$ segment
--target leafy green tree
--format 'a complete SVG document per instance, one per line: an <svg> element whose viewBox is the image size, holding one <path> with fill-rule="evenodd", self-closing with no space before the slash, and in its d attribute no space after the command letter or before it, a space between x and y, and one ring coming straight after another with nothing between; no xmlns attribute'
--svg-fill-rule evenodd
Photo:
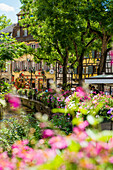
<svg viewBox="0 0 113 170"><path fill-rule="evenodd" d="M107 53L111 48L111 45L113 37L113 21L113 0L87 0L87 8L83 8L85 9L81 11L84 15L84 18L88 21L89 29L90 27L90 32L97 36L100 40L102 43L101 50L100 48L101 54L101 55L99 67L98 74L102 74L102 72L105 72L105 65L106 61Z"/></svg>
<svg viewBox="0 0 113 170"><path fill-rule="evenodd" d="M61 0L55 1L51 0L47 1L43 0L36 0L38 1L31 0L25 1L27 0L21 0L22 4L23 4L22 9L23 10L22 14L25 18L21 20L21 25L22 23L25 27L29 25L29 31L34 37L39 42L40 48L33 52L35 58L40 59L47 60L51 63L55 61L63 65L63 84L65 84L66 86L67 80L67 69L69 62L73 67L77 61L78 62L79 70L79 83L81 84L82 77L83 63L83 58L84 56L87 52L91 44L95 39L95 35L91 34L89 31L88 26L88 22L83 18L83 14L81 13L80 15L80 11L81 7L83 10L85 0L80 1L78 0L71 0L69 1L65 0L59 1Z"/></svg>
<svg viewBox="0 0 113 170"><path fill-rule="evenodd" d="M2 73L1 71L5 69L5 67L6 61L13 60L15 59L13 58L17 58L21 56L26 53L27 53L28 49L28 47L22 42L23 43L18 43L15 39L10 36L8 36L8 33L2 33L1 37L0 38L0 87L2 83L3 86L3 82L1 80Z"/></svg>
<svg viewBox="0 0 113 170"><path fill-rule="evenodd" d="M0 61L13 60L15 58L17 58L21 56L25 53L27 53L28 46L27 48L27 46L24 42L18 43L17 40L8 35L8 33L1 33L0 42Z"/></svg>
<svg viewBox="0 0 113 170"><path fill-rule="evenodd" d="M7 18L4 14L0 16L0 30L1 30L8 26L12 24L10 19L7 19Z"/></svg>

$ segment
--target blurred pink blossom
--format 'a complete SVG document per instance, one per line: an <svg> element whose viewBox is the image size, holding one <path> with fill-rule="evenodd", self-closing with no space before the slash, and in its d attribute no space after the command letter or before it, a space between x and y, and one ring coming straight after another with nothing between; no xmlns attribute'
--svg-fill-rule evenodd
<svg viewBox="0 0 113 170"><path fill-rule="evenodd" d="M83 98L87 98L87 94L83 88L82 87L78 87L76 88L77 96L80 97L82 99Z"/></svg>
<svg viewBox="0 0 113 170"><path fill-rule="evenodd" d="M49 143L53 149L63 149L67 148L67 143L64 137L60 136L56 136L52 137L49 141Z"/></svg>
<svg viewBox="0 0 113 170"><path fill-rule="evenodd" d="M42 137L45 138L52 137L54 135L54 131L50 129L45 129L43 132Z"/></svg>
<svg viewBox="0 0 113 170"><path fill-rule="evenodd" d="M19 98L9 93L5 96L5 99L10 103L10 107L12 107L14 109L16 109L20 107L21 103Z"/></svg>

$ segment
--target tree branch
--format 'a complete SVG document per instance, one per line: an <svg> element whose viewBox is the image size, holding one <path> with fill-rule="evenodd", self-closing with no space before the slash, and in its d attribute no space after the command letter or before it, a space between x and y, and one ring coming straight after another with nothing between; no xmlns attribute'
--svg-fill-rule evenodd
<svg viewBox="0 0 113 170"><path fill-rule="evenodd" d="M107 50L108 53L111 49L112 51L112 47L109 47Z"/></svg>
<svg viewBox="0 0 113 170"><path fill-rule="evenodd" d="M93 33L94 33L99 36L99 37L102 41L103 36L101 32L97 30L95 30L90 27L90 31Z"/></svg>
<svg viewBox="0 0 113 170"><path fill-rule="evenodd" d="M75 41L73 41L73 42L75 49L77 60L78 58L78 52L77 45Z"/></svg>
<svg viewBox="0 0 113 170"><path fill-rule="evenodd" d="M91 41L89 41L85 47L87 48L96 38L95 36Z"/></svg>
<svg viewBox="0 0 113 170"><path fill-rule="evenodd" d="M37 59L42 60L49 61L49 59L48 58L40 57L35 53L32 53L33 56L37 57ZM59 62L59 60L57 59L53 59L53 61L55 61Z"/></svg>
<svg viewBox="0 0 113 170"><path fill-rule="evenodd" d="M107 41L109 41L112 37L112 35L111 35L107 37Z"/></svg>
<svg viewBox="0 0 113 170"><path fill-rule="evenodd" d="M57 47L53 47L56 48L57 52L61 55L62 59L64 59L64 56L62 54L60 49L58 45L58 41L57 43Z"/></svg>

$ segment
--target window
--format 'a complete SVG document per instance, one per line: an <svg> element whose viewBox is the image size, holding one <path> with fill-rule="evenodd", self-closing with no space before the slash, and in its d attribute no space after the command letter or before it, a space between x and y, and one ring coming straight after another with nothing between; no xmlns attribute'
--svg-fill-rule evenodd
<svg viewBox="0 0 113 170"><path fill-rule="evenodd" d="M27 36L27 29L24 29L24 36Z"/></svg>
<svg viewBox="0 0 113 170"><path fill-rule="evenodd" d="M5 69L6 73L8 70L8 62L6 62Z"/></svg>
<svg viewBox="0 0 113 170"><path fill-rule="evenodd" d="M21 18L21 16L18 16L18 20L22 19Z"/></svg>
<svg viewBox="0 0 113 170"><path fill-rule="evenodd" d="M82 73L85 74L85 67L83 67Z"/></svg>
<svg viewBox="0 0 113 170"><path fill-rule="evenodd" d="M34 50L35 48L35 44L31 44L31 46Z"/></svg>
<svg viewBox="0 0 113 170"><path fill-rule="evenodd" d="M86 74L88 74L88 67L86 67Z"/></svg>
<svg viewBox="0 0 113 170"><path fill-rule="evenodd" d="M93 66L88 66L88 74L93 74Z"/></svg>
<svg viewBox="0 0 113 170"><path fill-rule="evenodd" d="M9 33L9 36L12 37L12 33L13 32Z"/></svg>
<svg viewBox="0 0 113 170"><path fill-rule="evenodd" d="M20 30L18 30L17 33L17 37L20 37Z"/></svg>

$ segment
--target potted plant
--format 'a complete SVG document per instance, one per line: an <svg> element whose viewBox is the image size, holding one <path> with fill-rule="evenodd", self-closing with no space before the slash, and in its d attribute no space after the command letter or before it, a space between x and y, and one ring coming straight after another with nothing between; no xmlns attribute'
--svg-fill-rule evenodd
<svg viewBox="0 0 113 170"><path fill-rule="evenodd" d="M22 89L20 89L16 92L21 96L22 94Z"/></svg>
<svg viewBox="0 0 113 170"><path fill-rule="evenodd" d="M25 96L27 96L27 89L25 89Z"/></svg>
<svg viewBox="0 0 113 170"><path fill-rule="evenodd" d="M31 88L28 93L28 98L31 99L32 99L32 98L34 94L34 92Z"/></svg>

